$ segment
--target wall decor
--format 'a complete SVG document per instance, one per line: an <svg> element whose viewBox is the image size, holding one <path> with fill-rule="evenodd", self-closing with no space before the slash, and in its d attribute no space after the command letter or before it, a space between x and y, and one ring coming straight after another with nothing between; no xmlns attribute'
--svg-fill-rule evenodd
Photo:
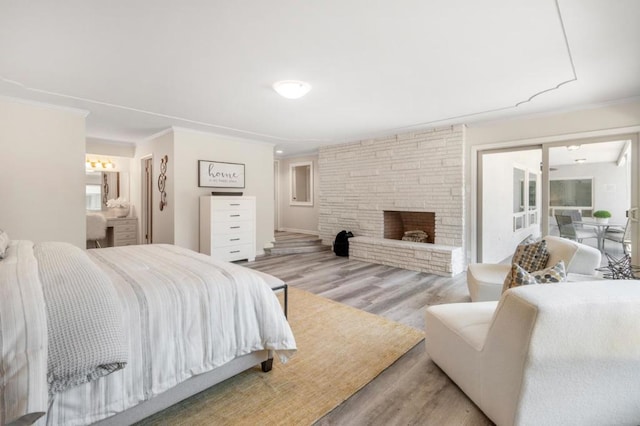
<svg viewBox="0 0 640 426"><path fill-rule="evenodd" d="M240 163L232 163L208 161L199 159L198 164L199 175L198 173L198 187L240 188L245 188L245 165Z"/></svg>
<svg viewBox="0 0 640 426"><path fill-rule="evenodd" d="M165 187L166 181L166 175L168 159L168 155L165 155L161 160L160 169L160 173L158 179L158 187L160 194L160 201L159 206L161 212L164 208L167 204Z"/></svg>
<svg viewBox="0 0 640 426"><path fill-rule="evenodd" d="M107 175L103 173L102 176L103 180L102 189L102 200L103 206L107 206L108 197L109 191L108 179L108 175Z"/></svg>

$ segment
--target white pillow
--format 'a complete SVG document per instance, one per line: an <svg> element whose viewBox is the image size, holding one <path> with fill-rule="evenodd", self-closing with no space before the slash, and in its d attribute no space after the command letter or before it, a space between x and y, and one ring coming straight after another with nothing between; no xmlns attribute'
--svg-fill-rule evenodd
<svg viewBox="0 0 640 426"><path fill-rule="evenodd" d="M10 242L10 241L9 237L7 233L1 229L0 230L0 259L4 259L4 258L6 254L6 250Z"/></svg>

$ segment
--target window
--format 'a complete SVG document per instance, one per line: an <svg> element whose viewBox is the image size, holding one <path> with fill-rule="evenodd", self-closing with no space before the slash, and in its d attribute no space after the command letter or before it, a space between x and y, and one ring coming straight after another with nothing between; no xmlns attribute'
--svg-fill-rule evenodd
<svg viewBox="0 0 640 426"><path fill-rule="evenodd" d="M99 211L102 209L101 198L101 185L97 184L86 184L86 210L95 210Z"/></svg>
<svg viewBox="0 0 640 426"><path fill-rule="evenodd" d="M592 178L584 178L582 179L559 179L550 181L550 206L555 207L581 207L592 208L593 205Z"/></svg>

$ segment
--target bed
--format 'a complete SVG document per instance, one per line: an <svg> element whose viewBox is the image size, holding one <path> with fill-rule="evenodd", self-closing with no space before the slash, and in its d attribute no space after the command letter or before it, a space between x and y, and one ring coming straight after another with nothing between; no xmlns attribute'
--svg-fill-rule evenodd
<svg viewBox="0 0 640 426"><path fill-rule="evenodd" d="M261 364L264 372L270 369L274 354L283 362L295 353L296 343L281 306L272 290L280 280L250 269L171 245L128 246L84 251L65 243L34 243L27 241L10 241L0 263L0 332L1 366L0 423L56 425L113 424L130 424L245 370Z"/></svg>

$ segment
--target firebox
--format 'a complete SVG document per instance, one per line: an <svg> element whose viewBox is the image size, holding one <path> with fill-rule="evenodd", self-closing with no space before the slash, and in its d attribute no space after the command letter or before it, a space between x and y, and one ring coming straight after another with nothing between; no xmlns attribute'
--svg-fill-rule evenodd
<svg viewBox="0 0 640 426"><path fill-rule="evenodd" d="M402 240L403 238L414 241L418 241L413 237L416 235L422 235L426 234L426 241L422 242L435 243L435 212L399 211L384 211L384 239L391 239ZM422 233L415 231L424 231Z"/></svg>

